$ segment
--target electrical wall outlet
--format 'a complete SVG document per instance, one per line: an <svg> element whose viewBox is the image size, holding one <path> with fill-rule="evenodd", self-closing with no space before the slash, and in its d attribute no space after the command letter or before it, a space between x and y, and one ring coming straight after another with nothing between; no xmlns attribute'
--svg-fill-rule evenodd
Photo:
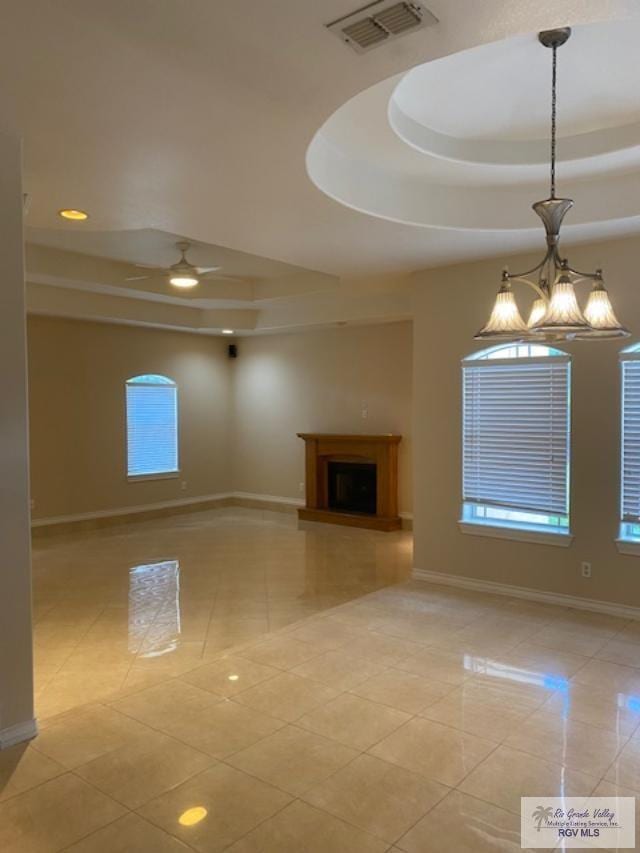
<svg viewBox="0 0 640 853"><path fill-rule="evenodd" d="M187 481L181 481L180 487L182 491L186 491L187 489Z"/></svg>
<svg viewBox="0 0 640 853"><path fill-rule="evenodd" d="M35 499L32 498L30 501L30 506L31 510L34 510L36 506L36 502Z"/></svg>
<svg viewBox="0 0 640 853"><path fill-rule="evenodd" d="M582 577L587 578L592 578L592 566L590 562L581 562L581 571Z"/></svg>
<svg viewBox="0 0 640 853"><path fill-rule="evenodd" d="M300 493L304 493L305 489L305 485L304 482L300 482L299 485L299 491Z"/></svg>

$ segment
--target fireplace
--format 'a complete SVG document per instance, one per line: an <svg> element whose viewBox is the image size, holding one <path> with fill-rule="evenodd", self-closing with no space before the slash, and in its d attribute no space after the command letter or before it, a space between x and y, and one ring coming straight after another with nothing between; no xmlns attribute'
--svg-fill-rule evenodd
<svg viewBox="0 0 640 853"><path fill-rule="evenodd" d="M375 435L298 434L305 442L306 470L306 505L298 511L299 519L348 525L385 531L396 530L402 526L398 513L398 447L402 436L391 434Z"/></svg>
<svg viewBox="0 0 640 853"><path fill-rule="evenodd" d="M376 515L376 464L371 462L335 461L328 460L328 501L329 509L341 511L361 513Z"/></svg>

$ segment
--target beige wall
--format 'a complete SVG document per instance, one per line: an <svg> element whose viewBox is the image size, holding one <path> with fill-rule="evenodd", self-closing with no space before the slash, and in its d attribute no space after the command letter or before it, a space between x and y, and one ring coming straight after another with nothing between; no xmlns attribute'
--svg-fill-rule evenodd
<svg viewBox="0 0 640 853"><path fill-rule="evenodd" d="M619 349L640 339L640 240L632 239L570 249L570 261L581 270L602 266L618 317L630 327L634 337L625 341L578 342L561 347L573 355L572 378L572 489L571 524L575 539L570 549L463 535L458 529L461 484L461 358L483 346L471 338L488 316L497 289L502 259L423 272L415 276L414 420L415 564L418 568L640 606L640 557L620 555L616 549L619 490ZM532 266L538 257L508 258L511 270ZM594 575L589 581L580 576L580 561L592 561ZM523 306L529 302L528 293L517 287L517 295Z"/></svg>
<svg viewBox="0 0 640 853"><path fill-rule="evenodd" d="M2 402L0 406L0 605L0 746L33 736L33 710L30 543L29 534L27 406L25 350L25 325L20 144L17 139L0 131L0 268L2 272L0 291L0 382L2 389Z"/></svg>
<svg viewBox="0 0 640 853"><path fill-rule="evenodd" d="M232 366L235 404L233 459L234 463L233 481L235 490L291 498L301 498L300 484L304 479L304 443L296 437L296 432L399 433L404 437L400 447L400 511L410 512L412 507L411 459L412 329L410 321L380 325L348 327L292 334L246 338L239 340L239 357ZM363 407L367 409L368 417L362 418Z"/></svg>
<svg viewBox="0 0 640 853"><path fill-rule="evenodd" d="M28 326L31 422L32 492L34 519L62 517L235 491L289 498L301 498L299 485L304 479L303 443L296 436L297 431L398 432L403 435L400 459L400 511L411 512L411 326L408 322L238 339L239 358L234 361L227 358L227 339L31 315ZM175 379L179 388L181 478L128 483L126 477L124 383L128 377L142 373L163 373ZM368 418L361 418L366 405Z"/></svg>
<svg viewBox="0 0 640 853"><path fill-rule="evenodd" d="M28 324L33 511L34 518L65 516L227 492L231 489L228 444L230 396L226 341L212 337L118 325L30 316ZM146 373L162 373L178 383L180 422L179 446L181 474L178 479L126 482L125 382L128 377Z"/></svg>

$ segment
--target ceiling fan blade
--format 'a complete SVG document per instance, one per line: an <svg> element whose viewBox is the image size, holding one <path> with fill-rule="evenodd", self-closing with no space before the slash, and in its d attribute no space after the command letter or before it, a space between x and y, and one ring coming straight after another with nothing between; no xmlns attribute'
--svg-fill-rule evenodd
<svg viewBox="0 0 640 853"><path fill-rule="evenodd" d="M125 278L124 281L131 282L136 281L147 280L153 277L149 275L143 275L141 276L134 276Z"/></svg>
<svg viewBox="0 0 640 853"><path fill-rule="evenodd" d="M154 270L161 271L165 269L156 265L152 265L140 263L134 263L133 266L137 267L137 268Z"/></svg>
<svg viewBox="0 0 640 853"><path fill-rule="evenodd" d="M236 281L247 281L249 277L245 276L237 275L227 274L212 272L201 277L205 280Z"/></svg>
<svg viewBox="0 0 640 853"><path fill-rule="evenodd" d="M213 266L211 267L195 267L196 273L201 276L203 276L213 272L216 272L222 268L218 266Z"/></svg>

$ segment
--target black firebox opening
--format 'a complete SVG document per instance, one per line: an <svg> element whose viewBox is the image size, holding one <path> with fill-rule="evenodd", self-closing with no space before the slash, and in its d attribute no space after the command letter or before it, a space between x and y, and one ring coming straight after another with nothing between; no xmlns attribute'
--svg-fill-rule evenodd
<svg viewBox="0 0 640 853"><path fill-rule="evenodd" d="M328 462L328 488L329 508L335 510L376 515L376 467L375 463L345 462Z"/></svg>

